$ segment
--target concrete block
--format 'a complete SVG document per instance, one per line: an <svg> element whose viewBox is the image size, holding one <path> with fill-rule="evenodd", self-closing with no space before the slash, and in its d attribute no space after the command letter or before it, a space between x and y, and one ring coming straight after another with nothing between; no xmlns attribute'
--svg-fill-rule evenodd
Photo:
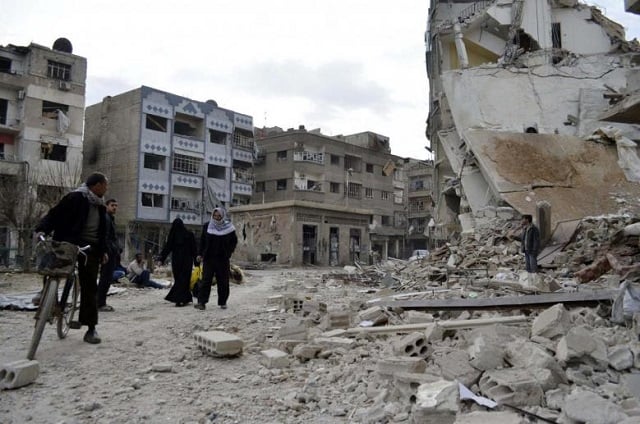
<svg viewBox="0 0 640 424"><path fill-rule="evenodd" d="M301 296L287 294L284 298L284 309L287 311L299 312L303 310L303 306L305 302L304 298Z"/></svg>
<svg viewBox="0 0 640 424"><path fill-rule="evenodd" d="M278 337L283 340L299 340L303 341L307 340L307 327L303 320L298 319L290 320L284 325L280 328L278 333Z"/></svg>
<svg viewBox="0 0 640 424"><path fill-rule="evenodd" d="M404 321L409 324L425 323L429 323L434 321L433 315L428 313L418 311L410 310L405 312L404 317Z"/></svg>
<svg viewBox="0 0 640 424"><path fill-rule="evenodd" d="M414 332L405 336L398 340L393 341L393 353L399 356L414 356L422 358L426 358L429 353L428 345L425 336L423 332Z"/></svg>
<svg viewBox="0 0 640 424"><path fill-rule="evenodd" d="M479 388L485 396L501 404L506 403L518 406L541 406L544 399L544 393L540 384L535 377L531 375L531 370L522 369L487 370L481 377L479 383Z"/></svg>
<svg viewBox="0 0 640 424"><path fill-rule="evenodd" d="M426 367L426 363L422 358L403 356L398 356L396 357L389 357L380 359L377 364L377 373L383 376L391 377L399 373L424 373Z"/></svg>
<svg viewBox="0 0 640 424"><path fill-rule="evenodd" d="M260 352L262 356L260 361L265 367L270 368L284 368L289 366L289 358L287 353L277 349L268 349Z"/></svg>
<svg viewBox="0 0 640 424"><path fill-rule="evenodd" d="M552 339L556 337L563 336L567 333L571 326L570 314L564 307L562 304L557 304L540 313L534 320L533 322L531 331L533 336L540 336Z"/></svg>
<svg viewBox="0 0 640 424"><path fill-rule="evenodd" d="M528 422L516 412L508 411L493 411L489 412L481 411L475 411L467 414L458 415L454 424L485 424L489 423L494 424L524 424Z"/></svg>
<svg viewBox="0 0 640 424"><path fill-rule="evenodd" d="M0 389L14 389L33 383L37 378L39 374L39 364L37 360L18 360L2 365L0 369Z"/></svg>
<svg viewBox="0 0 640 424"><path fill-rule="evenodd" d="M474 338L471 344L468 348L468 352L471 365L478 370L484 371L498 368L502 368L505 354L502 346L494 342L488 337L480 333L478 336Z"/></svg>
<svg viewBox="0 0 640 424"><path fill-rule="evenodd" d="M298 344L293 350L293 355L299 359L304 361L316 358L318 354L322 349L322 347L318 345L310 344Z"/></svg>
<svg viewBox="0 0 640 424"><path fill-rule="evenodd" d="M628 418L620 406L592 392L578 389L574 389L572 393L568 395L563 406L563 414L573 422L581 422L593 424L617 424ZM560 422L568 422L564 420Z"/></svg>
<svg viewBox="0 0 640 424"><path fill-rule="evenodd" d="M348 329L351 325L351 315L350 311L329 311L324 317L320 327L324 330L341 329Z"/></svg>
<svg viewBox="0 0 640 424"><path fill-rule="evenodd" d="M566 362L587 362L605 369L608 365L608 360L607 349L604 341L591 331L584 327L580 326L571 328L565 337L561 338L556 348L556 357L559 361Z"/></svg>
<svg viewBox="0 0 640 424"><path fill-rule="evenodd" d="M413 416L414 422L429 422L446 424L455 422L458 409L458 384L454 381L441 380L436 382L422 384L417 388L416 401L413 412Z"/></svg>
<svg viewBox="0 0 640 424"><path fill-rule="evenodd" d="M432 356L434 363L438 366L443 377L449 380L458 380L468 387L471 387L477 380L481 373L481 372L474 368L469 363L469 357L467 352L462 350L454 350L454 351Z"/></svg>
<svg viewBox="0 0 640 424"><path fill-rule="evenodd" d="M613 347L609 349L608 354L609 365L616 370L620 371L628 369L632 367L634 363L634 356L631 350L628 346L624 345L619 345Z"/></svg>
<svg viewBox="0 0 640 424"><path fill-rule="evenodd" d="M507 344L505 357L513 368L522 368L527 369L532 368L537 368L548 369L552 373L554 381L554 386L568 383L567 377L565 371L547 349L540 345L529 341L524 341L518 340ZM543 390L548 390L544 386Z"/></svg>
<svg viewBox="0 0 640 424"><path fill-rule="evenodd" d="M369 321L373 322L373 325L381 325L387 323L388 319L383 308L379 306L374 306L358 313L358 322Z"/></svg>
<svg viewBox="0 0 640 424"><path fill-rule="evenodd" d="M315 313L319 313L323 314L327 312L327 304L323 302L313 301L305 301L302 307L303 315L307 315Z"/></svg>
<svg viewBox="0 0 640 424"><path fill-rule="evenodd" d="M198 332L194 334L194 336L197 346L206 353L213 356L235 356L241 354L244 346L242 339L232 334L219 331L208 331L206 332Z"/></svg>
<svg viewBox="0 0 640 424"><path fill-rule="evenodd" d="M424 334L427 342L437 342L442 341L444 334L444 329L436 323L432 323L434 324L430 325L425 329Z"/></svg>
<svg viewBox="0 0 640 424"><path fill-rule="evenodd" d="M314 343L320 345L324 348L343 348L350 349L356 346L356 342L354 339L339 337L319 337L314 339Z"/></svg>
<svg viewBox="0 0 640 424"><path fill-rule="evenodd" d="M414 404L416 400L417 390L421 384L432 383L441 380L441 377L429 374L421 373L394 373L391 385L392 389L391 396L403 404Z"/></svg>

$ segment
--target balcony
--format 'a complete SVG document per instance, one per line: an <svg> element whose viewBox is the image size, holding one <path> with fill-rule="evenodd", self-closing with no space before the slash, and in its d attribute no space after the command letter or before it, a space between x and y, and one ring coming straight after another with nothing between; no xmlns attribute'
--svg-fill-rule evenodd
<svg viewBox="0 0 640 424"><path fill-rule="evenodd" d="M252 171L253 170L249 170L240 168L233 168L232 173L232 181L243 184L247 184L252 185L254 181L254 175Z"/></svg>
<svg viewBox="0 0 640 424"><path fill-rule="evenodd" d="M254 150L254 138L246 136L236 132L233 135L233 145L234 147L252 151Z"/></svg>

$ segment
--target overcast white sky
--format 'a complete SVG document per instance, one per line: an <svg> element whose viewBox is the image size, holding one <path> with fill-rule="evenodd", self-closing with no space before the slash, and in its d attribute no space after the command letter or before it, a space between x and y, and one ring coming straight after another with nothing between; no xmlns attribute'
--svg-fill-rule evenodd
<svg viewBox="0 0 640 424"><path fill-rule="evenodd" d="M390 137L393 154L427 159L424 134L428 105L428 90L424 54L424 35L429 4L428 0L197 0L186 1L148 0L2 0L0 16L0 45L27 45L32 42L50 47L58 37L66 37L72 42L75 54L88 58L87 105L95 104L108 95L114 95L144 85L202 101L213 99L222 107L254 116L255 127L269 126L319 128L327 135L350 134L369 130ZM627 38L640 37L640 16L624 13L624 0L599 0L599 4L607 16L627 27Z"/></svg>

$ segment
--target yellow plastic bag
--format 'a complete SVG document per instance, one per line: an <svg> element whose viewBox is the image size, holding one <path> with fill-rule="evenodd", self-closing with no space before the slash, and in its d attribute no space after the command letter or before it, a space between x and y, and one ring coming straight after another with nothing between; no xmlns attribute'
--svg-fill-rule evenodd
<svg viewBox="0 0 640 424"><path fill-rule="evenodd" d="M203 267L201 263L199 266L193 268L190 280L190 290L193 290L194 287L197 282L201 280L203 271Z"/></svg>

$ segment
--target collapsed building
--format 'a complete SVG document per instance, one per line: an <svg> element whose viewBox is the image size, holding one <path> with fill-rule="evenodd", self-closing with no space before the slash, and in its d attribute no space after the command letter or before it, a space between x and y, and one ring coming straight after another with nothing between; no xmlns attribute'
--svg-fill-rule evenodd
<svg viewBox="0 0 640 424"><path fill-rule="evenodd" d="M640 46L637 40L626 41L623 27L607 18L596 8L574 1L501 0L476 2L431 2L426 38L426 60L430 86L430 108L426 132L434 158L434 237L445 240L453 233L472 229L487 223L498 214L517 216L524 213L535 214L535 204L544 201L551 205L553 224L586 216L618 212L621 205L640 194L636 143L640 137Z"/></svg>

